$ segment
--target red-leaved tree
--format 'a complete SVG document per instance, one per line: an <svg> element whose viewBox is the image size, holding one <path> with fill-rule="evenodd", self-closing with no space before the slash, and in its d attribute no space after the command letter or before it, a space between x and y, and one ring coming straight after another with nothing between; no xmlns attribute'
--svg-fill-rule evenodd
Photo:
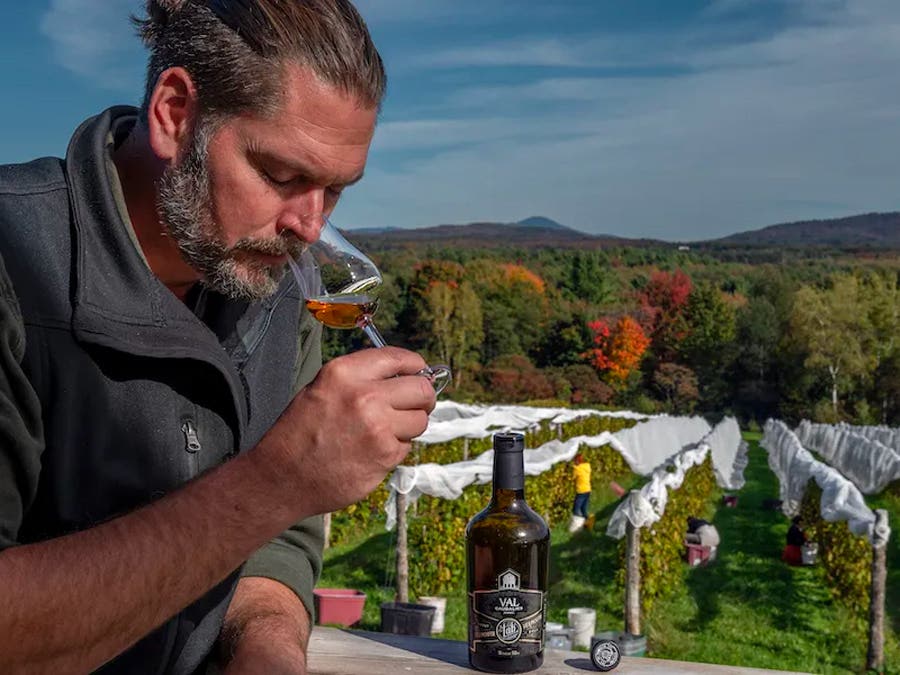
<svg viewBox="0 0 900 675"><path fill-rule="evenodd" d="M593 340L595 345L586 355L591 364L599 371L605 374L609 382L616 385L621 385L628 379L629 375L637 369L651 341L637 321L628 314L618 319L611 328L607 320L601 319L588 323L588 327L594 334Z"/></svg>
<svg viewBox="0 0 900 675"><path fill-rule="evenodd" d="M636 296L640 305L639 315L641 326L650 338L654 352L659 359L670 359L681 341L686 335L688 331L684 316L684 312L693 287L690 277L680 269L673 272L655 271L646 285Z"/></svg>

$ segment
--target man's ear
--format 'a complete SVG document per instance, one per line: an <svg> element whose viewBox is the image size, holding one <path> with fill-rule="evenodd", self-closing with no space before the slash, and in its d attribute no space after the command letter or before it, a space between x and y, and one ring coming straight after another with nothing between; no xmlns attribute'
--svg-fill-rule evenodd
<svg viewBox="0 0 900 675"><path fill-rule="evenodd" d="M172 67L161 73L153 90L149 105L147 122L150 146L159 159L169 164L175 164L188 148L199 110L197 91L192 79L187 71L180 67Z"/></svg>

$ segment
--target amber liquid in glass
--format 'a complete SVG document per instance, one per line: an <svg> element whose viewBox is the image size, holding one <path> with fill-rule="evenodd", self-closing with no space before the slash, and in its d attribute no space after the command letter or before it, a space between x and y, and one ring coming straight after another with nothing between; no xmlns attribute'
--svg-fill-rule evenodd
<svg viewBox="0 0 900 675"><path fill-rule="evenodd" d="M378 304L378 300L366 294L335 294L337 295L314 297L306 300L306 306L316 319L327 326L340 329L350 329L358 327L361 319L374 313Z"/></svg>

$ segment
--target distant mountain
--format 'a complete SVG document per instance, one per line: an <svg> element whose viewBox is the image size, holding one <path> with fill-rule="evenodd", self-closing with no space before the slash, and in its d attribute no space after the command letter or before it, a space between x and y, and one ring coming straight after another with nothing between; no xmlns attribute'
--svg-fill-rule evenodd
<svg viewBox="0 0 900 675"><path fill-rule="evenodd" d="M538 216L533 216L520 221L516 224L520 226L548 229L571 229L549 218Z"/></svg>
<svg viewBox="0 0 900 675"><path fill-rule="evenodd" d="M379 233L396 231L402 229L397 227L364 227L360 228L349 228L345 231L352 233L366 233L368 234L373 233L377 234Z"/></svg>
<svg viewBox="0 0 900 675"><path fill-rule="evenodd" d="M369 230L348 230L347 234L362 248L384 249L433 245L450 247L469 248L487 247L491 248L511 246L525 248L542 248L547 247L592 249L616 246L633 246L666 245L662 243L649 240L632 240L604 235L594 236L560 224L548 218L534 217L518 223L479 222L466 224L448 224L413 229Z"/></svg>
<svg viewBox="0 0 900 675"><path fill-rule="evenodd" d="M759 230L743 232L703 243L715 246L726 246L771 247L775 246L806 247L871 248L900 249L900 212L872 213L836 219L803 221L769 226Z"/></svg>
<svg viewBox="0 0 900 675"><path fill-rule="evenodd" d="M548 218L535 216L516 223L478 222L466 224L447 224L413 229L393 228L364 228L345 231L351 239L365 249L388 249L412 247L498 248L502 247L591 249L632 247L643 248L676 248L677 243L648 239L630 239L605 234L593 235L568 227ZM900 212L888 213L873 213L829 220L816 220L774 225L759 230L743 232L719 239L689 243L681 248L710 250L761 249L785 247L811 249L819 248L900 250Z"/></svg>

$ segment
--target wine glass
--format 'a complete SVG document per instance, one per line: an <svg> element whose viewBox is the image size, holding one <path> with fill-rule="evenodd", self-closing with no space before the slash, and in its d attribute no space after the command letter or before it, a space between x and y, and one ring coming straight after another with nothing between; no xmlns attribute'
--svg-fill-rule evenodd
<svg viewBox="0 0 900 675"><path fill-rule="evenodd" d="M379 293L383 286L383 279L374 262L348 241L327 218L322 217L324 222L318 240L288 258L288 264L305 299L307 308L317 320L329 327L343 329L361 328L376 349L388 345L373 322L372 316L378 307ZM422 369L418 374L427 377L438 395L452 381L450 368L445 365L433 365Z"/></svg>

